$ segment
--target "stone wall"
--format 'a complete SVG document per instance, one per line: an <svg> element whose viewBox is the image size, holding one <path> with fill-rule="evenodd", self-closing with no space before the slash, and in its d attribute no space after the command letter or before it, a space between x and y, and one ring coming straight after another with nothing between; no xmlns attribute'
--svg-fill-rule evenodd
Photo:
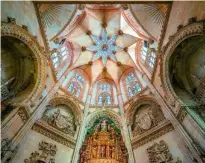
<svg viewBox="0 0 205 163"><path fill-rule="evenodd" d="M180 139L176 132L177 131L172 131L160 137L145 144L133 150L135 157L135 163L149 163L149 159L147 151L147 148L151 147L154 143L159 143L160 140L164 140L167 143L169 150L173 157L173 158L175 162L177 158L180 158L183 163L192 163L188 154L183 152L184 145L182 141Z"/></svg>
<svg viewBox="0 0 205 163"><path fill-rule="evenodd" d="M30 130L27 134L23 139L17 153L13 159L11 163L23 163L25 159L29 158L31 153L39 150L38 149L39 144L42 140L48 143L51 143L57 146L57 152L55 156L55 162L58 163L69 163L71 162L74 149L72 149L56 142L49 138L36 132L37 131Z"/></svg>
<svg viewBox="0 0 205 163"><path fill-rule="evenodd" d="M202 1L200 2L191 1L187 2L180 1L177 1L173 2L171 11L169 21L167 25L167 28L165 36L163 43L163 46L166 45L169 39L169 37L177 32L177 27L180 25L187 25L188 23L189 18L196 17L197 19L197 21L204 20L205 18L205 9L204 11L205 6L205 2Z"/></svg>
<svg viewBox="0 0 205 163"><path fill-rule="evenodd" d="M28 27L28 31L34 36L37 36L38 41L42 47L44 45L42 39L36 14L33 2L29 1L5 1L1 3L1 8L3 9L1 12L1 21L3 21L7 22L7 17L11 17L16 19L16 24L18 24L20 26L25 25Z"/></svg>

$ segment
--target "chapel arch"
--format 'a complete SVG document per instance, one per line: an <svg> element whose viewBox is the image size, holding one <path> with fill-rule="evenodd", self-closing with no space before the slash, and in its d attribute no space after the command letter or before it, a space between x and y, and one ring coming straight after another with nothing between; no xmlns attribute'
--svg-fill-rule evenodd
<svg viewBox="0 0 205 163"><path fill-rule="evenodd" d="M182 106L184 106L193 113L198 115L198 118L202 118L204 121L205 117L203 105L205 104L205 98L204 94L205 90L205 71L204 67L205 63L205 38L203 34L203 22L195 22L184 27L175 34L171 40L167 45L164 51L163 66L162 65L163 81L164 87L166 91L167 97L169 97L169 101L174 107L178 102Z"/></svg>
<svg viewBox="0 0 205 163"><path fill-rule="evenodd" d="M14 24L8 23L3 23L1 31L2 33L1 39L2 41L1 46L1 50L2 54L1 57L2 61L1 68L1 99L2 111L1 109L3 119L15 108L14 106L27 102L33 103L40 98L45 82L45 59L44 54L40 46L34 37L29 34L26 30Z"/></svg>

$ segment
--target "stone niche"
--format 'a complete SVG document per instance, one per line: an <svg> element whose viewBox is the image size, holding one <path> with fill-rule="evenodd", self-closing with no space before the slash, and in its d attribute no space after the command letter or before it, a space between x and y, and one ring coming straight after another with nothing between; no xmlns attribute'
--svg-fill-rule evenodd
<svg viewBox="0 0 205 163"><path fill-rule="evenodd" d="M156 126L165 119L162 112L157 104L150 102L149 103L145 104L147 103L141 105L138 107L137 108L133 116L133 119L131 127L132 128L132 132L134 137L140 135L145 132Z"/></svg>
<svg viewBox="0 0 205 163"><path fill-rule="evenodd" d="M76 130L75 118L74 114L71 109L67 106L63 104L59 104L61 105L53 106L49 106L47 110L44 113L41 119L43 121L47 122L50 126L54 127L59 130L74 137Z"/></svg>

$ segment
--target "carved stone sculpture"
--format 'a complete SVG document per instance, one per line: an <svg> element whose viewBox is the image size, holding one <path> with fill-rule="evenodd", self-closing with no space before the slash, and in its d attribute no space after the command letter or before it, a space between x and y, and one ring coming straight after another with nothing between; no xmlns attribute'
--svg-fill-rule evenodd
<svg viewBox="0 0 205 163"><path fill-rule="evenodd" d="M150 163L166 163L164 162L169 163L182 163L182 162L178 157L175 162L173 158L173 157L169 150L167 143L163 140L162 140L158 143L154 143L154 145L153 145L147 149L149 160Z"/></svg>
<svg viewBox="0 0 205 163"><path fill-rule="evenodd" d="M50 125L54 127L67 134L69 134L73 136L75 135L75 131L74 118L73 116L68 116L62 115L60 109L56 109L56 111L53 115L49 115L45 114L43 115L42 119L48 123Z"/></svg>
<svg viewBox="0 0 205 163"><path fill-rule="evenodd" d="M48 143L44 141L40 141L38 149L39 151L32 152L29 158L24 160L24 163L34 163L38 162L51 163L55 163L55 158L54 158L56 154L57 150L57 149L56 145L52 144L53 143Z"/></svg>

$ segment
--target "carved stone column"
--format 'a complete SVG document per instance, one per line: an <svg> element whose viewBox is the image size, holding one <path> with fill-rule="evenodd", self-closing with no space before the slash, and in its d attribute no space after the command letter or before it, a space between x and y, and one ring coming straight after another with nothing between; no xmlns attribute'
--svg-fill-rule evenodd
<svg viewBox="0 0 205 163"><path fill-rule="evenodd" d="M143 78L148 85L148 86L151 90L154 95L155 95L156 99L160 104L165 117L170 121L177 132L178 132L182 139L185 143L185 145L189 148L185 150L187 151L185 152L190 153L189 150L190 150L193 156L199 163L203 163L202 159L200 157L199 153L197 152L197 148L194 142L190 136L188 134L181 124L175 116L168 105L161 96L157 89L152 85L148 78L144 75Z"/></svg>
<svg viewBox="0 0 205 163"><path fill-rule="evenodd" d="M126 118L125 117L123 104L122 95L120 95L122 94L118 95L118 100L120 111L120 112L122 119L123 131L125 138L125 142L129 155L129 163L135 163L133 149L132 151L131 140L129 133L128 127L126 122Z"/></svg>
<svg viewBox="0 0 205 163"><path fill-rule="evenodd" d="M72 163L77 163L79 158L79 152L83 142L84 136L85 134L83 133L87 131L85 131L86 122L86 118L88 114L89 110L89 107L91 99L91 95L88 95L87 98L84 110L84 116L80 129L79 134L76 145L73 156Z"/></svg>

